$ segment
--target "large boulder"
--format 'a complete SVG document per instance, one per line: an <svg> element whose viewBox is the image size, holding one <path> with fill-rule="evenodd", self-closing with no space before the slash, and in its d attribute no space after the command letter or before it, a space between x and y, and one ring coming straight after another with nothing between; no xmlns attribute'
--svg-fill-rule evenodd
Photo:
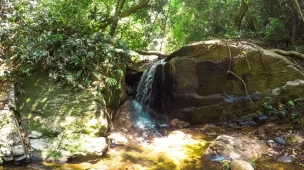
<svg viewBox="0 0 304 170"><path fill-rule="evenodd" d="M29 76L25 76L21 81L20 112L22 123L28 133L30 140L29 142L34 152L33 157L40 161L45 160L56 160L62 162L66 161L69 158L83 155L100 156L106 153L109 145L107 137L109 129L111 116L105 106L105 102L101 95L97 97L87 90L82 90L76 91L69 87L60 84L49 78L48 74L42 71L36 71Z"/></svg>
<svg viewBox="0 0 304 170"><path fill-rule="evenodd" d="M275 101L285 100L299 97L304 95L304 72L302 67L291 58L277 54L250 43L245 42L217 40L213 40L192 44L184 47L173 53L166 58L166 64L162 63L163 67L156 67L163 72L154 71L159 75L154 75L155 81L162 85L156 85L152 89L154 96L150 105L158 112L161 107L162 112L168 115L170 120L177 118L180 120L189 122L190 124L215 122L215 121L232 119L252 114L254 110L261 106L265 100L271 98ZM158 92L161 95L155 96Z"/></svg>
<svg viewBox="0 0 304 170"><path fill-rule="evenodd" d="M266 147L264 143L252 137L247 136L240 134L236 134L231 136L226 135L222 135L218 136L215 140L211 142L209 146L205 152L205 156L211 160L213 161L232 160L237 159L250 160L254 160L262 156L263 153Z"/></svg>

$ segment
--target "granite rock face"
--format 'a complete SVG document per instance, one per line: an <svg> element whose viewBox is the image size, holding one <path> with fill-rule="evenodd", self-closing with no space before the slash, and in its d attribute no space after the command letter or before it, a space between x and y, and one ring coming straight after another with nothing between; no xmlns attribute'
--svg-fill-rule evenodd
<svg viewBox="0 0 304 170"><path fill-rule="evenodd" d="M4 161L14 161L19 163L26 162L30 160L30 155L27 148L25 139L23 138L22 133L18 120L16 116L16 109L17 111L16 105L15 88L12 78L11 80L11 75L12 71L3 63L2 65L0 62L0 133L1 131L0 140L0 165Z"/></svg>
<svg viewBox="0 0 304 170"><path fill-rule="evenodd" d="M262 105L264 101L269 100L265 97L272 98L273 103L288 99L297 98L304 95L304 72L302 67L290 57L280 55L264 49L256 45L246 42L223 40L211 40L192 44L181 48L167 57L162 65L159 69L161 73L154 75L155 82L159 82L160 86L156 84L151 90L157 92L161 95L153 96L151 107L154 102L154 110L159 111L161 107L161 113L169 115L169 120L176 119L188 122L191 124L224 121L241 117L251 114L254 110Z"/></svg>

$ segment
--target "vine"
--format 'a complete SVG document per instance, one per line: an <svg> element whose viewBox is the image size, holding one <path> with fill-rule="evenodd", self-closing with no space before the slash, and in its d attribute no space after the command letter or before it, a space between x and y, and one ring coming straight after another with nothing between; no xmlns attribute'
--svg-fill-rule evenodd
<svg viewBox="0 0 304 170"><path fill-rule="evenodd" d="M243 83L247 97L248 97L251 103L253 103L253 102L248 92L246 83L245 83L243 79L238 76L237 74L232 71L232 57L231 50L229 44L227 44L228 49L229 53L230 61L229 70L228 68L227 74L231 74L237 78Z"/></svg>

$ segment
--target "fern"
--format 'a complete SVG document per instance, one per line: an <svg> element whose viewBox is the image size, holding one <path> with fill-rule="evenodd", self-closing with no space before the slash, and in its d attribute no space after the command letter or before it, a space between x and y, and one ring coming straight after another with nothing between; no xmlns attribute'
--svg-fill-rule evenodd
<svg viewBox="0 0 304 170"><path fill-rule="evenodd" d="M107 78L106 80L106 84L111 87L116 86L118 83L116 79L114 78Z"/></svg>

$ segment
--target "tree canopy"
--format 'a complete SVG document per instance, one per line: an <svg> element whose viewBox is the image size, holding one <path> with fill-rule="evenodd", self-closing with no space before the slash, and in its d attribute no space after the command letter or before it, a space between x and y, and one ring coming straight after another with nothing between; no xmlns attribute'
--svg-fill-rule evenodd
<svg viewBox="0 0 304 170"><path fill-rule="evenodd" d="M106 72L111 75L118 71L118 65L130 59L129 49L142 51L151 50L169 53L186 44L211 38L253 39L266 42L271 46L304 52L304 32L304 1L294 0L175 0L51 0L18 0L10 1L1 1L0 16L0 52L3 57L9 58L14 57L21 62L32 63L41 62L45 69L53 70L59 76L75 80L80 80L85 84L90 84L88 77L91 68L102 63L107 66Z"/></svg>

